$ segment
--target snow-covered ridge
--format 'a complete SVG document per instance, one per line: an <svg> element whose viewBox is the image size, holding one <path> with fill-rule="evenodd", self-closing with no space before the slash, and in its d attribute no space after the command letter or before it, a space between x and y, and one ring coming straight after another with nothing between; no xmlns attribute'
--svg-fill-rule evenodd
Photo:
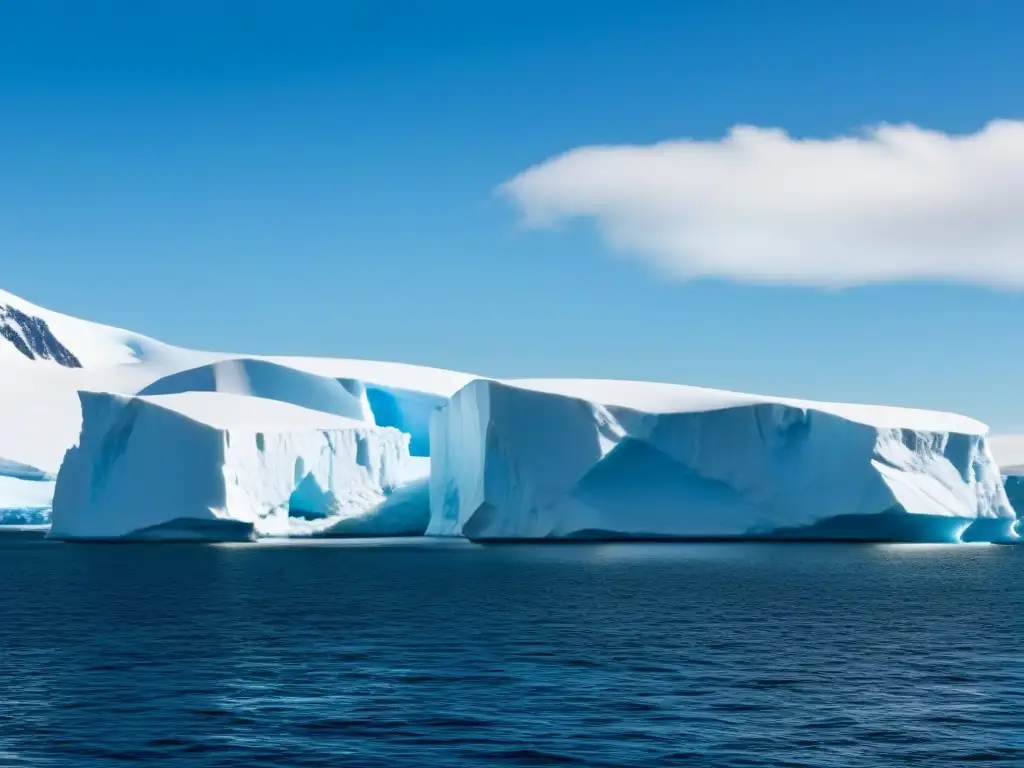
<svg viewBox="0 0 1024 768"><path fill-rule="evenodd" d="M24 349L18 349L20 356L31 359L52 360L67 368L92 368L138 362L143 359L159 358L162 351L173 348L142 335L65 315L36 305L6 291L0 290L0 329L4 326L4 316L19 318L16 322L19 327L15 328L8 318L7 324L12 332L3 334L13 346L18 347L18 343L11 338L15 334L23 338L31 355L26 355Z"/></svg>

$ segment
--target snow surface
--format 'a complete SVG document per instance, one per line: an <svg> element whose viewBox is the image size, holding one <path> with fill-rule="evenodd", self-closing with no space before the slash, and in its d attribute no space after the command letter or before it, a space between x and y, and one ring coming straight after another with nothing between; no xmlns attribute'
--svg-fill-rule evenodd
<svg viewBox="0 0 1024 768"><path fill-rule="evenodd" d="M476 540L609 537L800 537L926 541L1013 540L1016 521L985 438L986 426L966 417L897 408L809 402L648 383L562 380L506 383L479 379L462 389L434 416L431 428L432 461L429 535L462 535Z"/></svg>
<svg viewBox="0 0 1024 768"><path fill-rule="evenodd" d="M130 364L144 361L159 362L168 357L173 357L173 347L132 332L79 319L40 307L4 290L0 290L0 305L10 306L26 314L44 321L58 341L72 352L84 368L122 364ZM0 360L5 366L8 362L47 367L58 367L56 362L45 360L29 361L22 355L12 353L13 347L0 343Z"/></svg>
<svg viewBox="0 0 1024 768"><path fill-rule="evenodd" d="M134 397L82 392L83 426L79 445L70 449L59 472L53 504L51 537L61 539L173 538L178 539L231 540L253 536L311 534L335 520L356 516L379 505L408 474L408 436L394 430L269 399L213 392L190 392L171 395Z"/></svg>
<svg viewBox="0 0 1024 768"><path fill-rule="evenodd" d="M42 473L56 474L68 449L78 441L83 423L79 392L105 392L130 397L140 393L150 396L203 392L244 395L276 401L359 420L369 426L394 426L409 432L416 453L427 455L429 412L470 379L472 375L399 363L338 359L243 356L177 348L128 331L84 321L47 310L1 291L0 302L45 321L56 338L74 354L84 367L71 369L47 360L30 360L0 338L0 403L0 455L8 461L38 467ZM33 498L32 510L49 508L54 485L23 487L6 481L0 488L0 509L17 510L6 517L20 518L26 496ZM274 530L279 533L315 530L324 523L294 519ZM250 425L264 431L292 429L287 417L276 422ZM195 418L212 424L225 414L199 413ZM264 405L255 418L268 419L276 413L273 406ZM183 413L192 406L184 399L175 406ZM370 397L382 412L378 419L370 408ZM270 523L259 529L269 531Z"/></svg>

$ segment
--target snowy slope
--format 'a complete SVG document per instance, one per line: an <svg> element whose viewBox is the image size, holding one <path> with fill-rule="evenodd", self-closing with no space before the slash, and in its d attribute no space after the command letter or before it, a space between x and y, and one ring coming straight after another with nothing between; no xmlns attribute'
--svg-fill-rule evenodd
<svg viewBox="0 0 1024 768"><path fill-rule="evenodd" d="M408 472L408 437L396 430L264 398L213 392L188 392L180 394L131 398L103 393L81 393L83 426L79 445L69 450L58 474L50 537L62 539L106 539L119 538L233 540L258 534L279 535L310 533L341 519L356 516L379 505Z"/></svg>
<svg viewBox="0 0 1024 768"><path fill-rule="evenodd" d="M473 539L615 537L813 537L937 541L1012 539L1015 516L1007 501L998 470L985 442L986 426L967 417L907 409L802 401L669 385L607 381L521 381L512 383L478 380L459 391L435 417L432 426L431 521L428 534L463 535Z"/></svg>
<svg viewBox="0 0 1024 768"><path fill-rule="evenodd" d="M54 366L92 368L141 362L159 362L173 356L174 348L136 333L75 318L40 307L6 291L0 290L0 324L5 311L12 311L27 317L36 324L41 324L48 329L51 342L64 349L77 361L78 365L68 366L46 356L46 350L28 341L35 358L30 361L13 343L0 341L0 365L12 360L20 362L50 363Z"/></svg>
<svg viewBox="0 0 1024 768"><path fill-rule="evenodd" d="M254 357L179 348L121 329L84 321L42 308L8 293L0 291L0 306L13 308L35 328L43 324L53 339L47 343L67 350L82 367L68 366L36 354L30 358L2 336L0 341L0 457L56 475L67 449L78 442L83 421L78 391L106 392L124 395L212 391L256 396L360 419L372 425L395 426L409 433L416 453L424 457L427 453L429 412L470 379L471 375L398 363L354 360L280 357ZM29 485L9 479L0 484L0 505L6 519L18 520L29 512L34 520L46 515L54 483ZM381 414L376 418L371 409L371 399Z"/></svg>
<svg viewBox="0 0 1024 768"><path fill-rule="evenodd" d="M172 374L154 382L140 391L140 395L164 395L188 392L216 392L247 395L286 402L306 408L362 421L372 421L373 417L362 383L320 376L283 365L253 358L223 360Z"/></svg>
<svg viewBox="0 0 1024 768"><path fill-rule="evenodd" d="M221 374L212 390L253 394L294 401L296 388L300 398L323 395L314 390L342 386L366 405L366 396L398 391L398 414L389 406L390 417L375 422L383 426L397 425L403 420L420 425L422 434L413 436L418 443L426 440L428 414L423 414L425 401L432 409L474 377L466 374L398 363L340 359L247 356L179 348L131 332L62 315L37 306L5 292L0 292L0 305L7 305L45 321L55 338L81 362L82 368L67 368L49 360L29 359L0 337L0 430L0 456L56 473L66 449L77 440L81 422L78 390L134 395L141 392L172 392L212 389L201 381L205 374ZM333 380L338 384L307 378L305 385L294 387L300 373ZM291 378L282 386L274 378ZM254 360L267 362L260 371ZM244 358L250 362L226 363ZM214 363L227 362L215 370Z"/></svg>

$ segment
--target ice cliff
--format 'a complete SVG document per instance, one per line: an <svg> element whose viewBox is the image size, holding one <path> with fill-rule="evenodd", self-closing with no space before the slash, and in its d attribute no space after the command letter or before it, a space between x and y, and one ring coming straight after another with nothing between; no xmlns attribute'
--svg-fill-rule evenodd
<svg viewBox="0 0 1024 768"><path fill-rule="evenodd" d="M409 472L408 436L398 431L273 400L234 394L203 392L133 397L81 392L82 424L79 444L69 449L60 470L53 501L51 539L122 539L237 540L262 535L311 534L347 517L357 517L378 506L403 482Z"/></svg>
<svg viewBox="0 0 1024 768"><path fill-rule="evenodd" d="M1014 541L1015 516L1003 489L1000 473L986 444L984 425L962 416L906 409L786 400L672 385L600 381L529 381L506 383L480 379L463 388L434 416L431 426L430 534L464 536L472 539L645 538L719 538L740 537L923 541Z"/></svg>

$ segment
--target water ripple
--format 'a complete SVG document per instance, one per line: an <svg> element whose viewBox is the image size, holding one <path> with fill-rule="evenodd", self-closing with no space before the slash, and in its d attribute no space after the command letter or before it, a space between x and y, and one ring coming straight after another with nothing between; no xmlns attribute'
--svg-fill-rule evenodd
<svg viewBox="0 0 1024 768"><path fill-rule="evenodd" d="M76 546L0 536L0 766L109 766L137 763L171 766L299 768L303 766L735 766L1024 765L1024 676L1018 650L1024 631L1024 598L1019 587L1024 547L909 548L829 545L595 545L534 548L396 544L268 547Z"/></svg>

